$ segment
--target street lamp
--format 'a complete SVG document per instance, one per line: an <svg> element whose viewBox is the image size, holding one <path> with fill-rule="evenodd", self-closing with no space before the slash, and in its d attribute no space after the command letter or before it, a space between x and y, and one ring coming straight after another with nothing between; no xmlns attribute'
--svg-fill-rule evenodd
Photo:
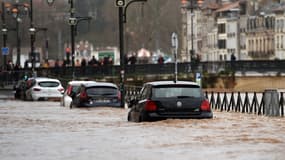
<svg viewBox="0 0 285 160"><path fill-rule="evenodd" d="M3 48L4 48L6 47L7 35L8 30L6 26L5 15L5 5L3 1L2 3L2 10L1 15L2 23L2 27L1 31L3 36ZM7 57L6 53L5 55L3 54L3 68L5 71L6 67L6 55Z"/></svg>
<svg viewBox="0 0 285 160"><path fill-rule="evenodd" d="M21 48L21 44L19 32L19 24L22 20L22 16L24 16L28 14L29 6L27 3L20 3L17 0L15 4L5 3L5 5L4 6L8 14L13 16L16 21L16 28L17 46L17 57L16 64L20 66L21 60L20 61Z"/></svg>
<svg viewBox="0 0 285 160"><path fill-rule="evenodd" d="M93 18L89 17L76 17L75 14L75 9L73 0L68 0L68 2L70 5L70 17L68 21L68 22L71 28L70 27L71 33L71 49L72 61L72 65L73 73L72 76L74 80L75 78L75 38L76 28L79 22L86 20L90 21Z"/></svg>
<svg viewBox="0 0 285 160"><path fill-rule="evenodd" d="M125 90L124 86L125 80L125 62L124 45L124 23L126 23L126 17L127 9L129 6L131 4L135 2L145 2L148 0L131 0L127 2L124 0L116 0L116 7L118 7L119 19L119 39L120 57L120 85L121 101L121 107L124 107L125 99L124 101L125 95Z"/></svg>
<svg viewBox="0 0 285 160"><path fill-rule="evenodd" d="M200 9L202 6L204 2L204 0L181 0L182 6L182 8L186 8L186 10L190 10L191 20L190 18L191 22L191 50L189 52L189 59L192 65L192 70L194 67L194 63L196 63L198 57L195 55L194 42L194 9ZM187 41L187 47L188 45L188 38L186 39Z"/></svg>

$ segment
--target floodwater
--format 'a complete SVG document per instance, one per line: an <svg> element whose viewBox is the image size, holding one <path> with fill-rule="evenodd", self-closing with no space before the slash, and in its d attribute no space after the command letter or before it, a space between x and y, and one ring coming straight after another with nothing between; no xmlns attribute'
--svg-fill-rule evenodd
<svg viewBox="0 0 285 160"><path fill-rule="evenodd" d="M169 119L164 121L139 123L127 122L127 109L111 108L90 108L72 109L64 108L59 106L59 102L38 102L8 101L0 100L0 154L1 160L93 160L156 160L160 159L165 160L185 160L189 159L202 160L206 159L225 160L233 159L236 160L283 160L285 156L285 118L276 118L237 113L215 112L213 119L196 120L192 119Z"/></svg>

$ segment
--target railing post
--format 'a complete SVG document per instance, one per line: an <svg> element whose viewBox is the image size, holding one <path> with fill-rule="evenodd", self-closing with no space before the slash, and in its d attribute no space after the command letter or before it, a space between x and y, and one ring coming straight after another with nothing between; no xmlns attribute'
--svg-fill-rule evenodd
<svg viewBox="0 0 285 160"><path fill-rule="evenodd" d="M221 107L221 111L223 111L225 107L225 109L225 111L228 105L227 93L225 92L224 91L224 95Z"/></svg>
<svg viewBox="0 0 285 160"><path fill-rule="evenodd" d="M215 105L215 109L220 109L221 105L221 103L220 92L218 92L217 95L216 104Z"/></svg>
<svg viewBox="0 0 285 160"><path fill-rule="evenodd" d="M281 92L279 106L280 106L281 116L284 116L284 94L285 93Z"/></svg>
<svg viewBox="0 0 285 160"><path fill-rule="evenodd" d="M235 110L236 112L239 111L240 113L241 109L241 108L243 104L242 103L241 94L242 93L238 92L237 105Z"/></svg>
<svg viewBox="0 0 285 160"><path fill-rule="evenodd" d="M234 110L235 103L234 92L231 93L230 103L227 110L229 112L231 109Z"/></svg>
<svg viewBox="0 0 285 160"><path fill-rule="evenodd" d="M265 90L264 103L265 111L265 115L268 116L280 116L279 105L279 98L277 90L273 89L267 89L269 90Z"/></svg>
<svg viewBox="0 0 285 160"><path fill-rule="evenodd" d="M211 108L214 108L215 103L214 92L212 90L211 95L210 102Z"/></svg>
<svg viewBox="0 0 285 160"><path fill-rule="evenodd" d="M243 106L242 113L249 113L249 108L250 104L248 94L248 92L246 92L245 95L244 105Z"/></svg>

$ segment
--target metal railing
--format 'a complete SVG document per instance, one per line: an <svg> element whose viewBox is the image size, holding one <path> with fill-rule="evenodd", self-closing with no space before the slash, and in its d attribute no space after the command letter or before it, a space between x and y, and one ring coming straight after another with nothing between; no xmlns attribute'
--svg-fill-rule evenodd
<svg viewBox="0 0 285 160"><path fill-rule="evenodd" d="M212 108L213 109L221 111L233 112L250 113L256 114L259 115L266 115L266 113L265 108L266 110L265 101L265 92L205 92L205 95L208 99ZM278 110L280 116L284 116L284 92L279 92L278 104L277 104L279 109Z"/></svg>

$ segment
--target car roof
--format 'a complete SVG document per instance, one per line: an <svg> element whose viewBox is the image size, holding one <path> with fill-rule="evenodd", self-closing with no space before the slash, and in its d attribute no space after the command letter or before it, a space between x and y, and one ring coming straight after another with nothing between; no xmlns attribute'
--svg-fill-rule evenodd
<svg viewBox="0 0 285 160"><path fill-rule="evenodd" d="M145 83L146 85L148 84L153 86L166 85L192 85L199 86L196 82L188 81L175 81L177 82L171 81L152 81L154 82L149 82Z"/></svg>
<svg viewBox="0 0 285 160"><path fill-rule="evenodd" d="M97 83L94 81L69 81L68 84L70 85L77 86L78 84L78 86L82 84L88 84Z"/></svg>
<svg viewBox="0 0 285 160"><path fill-rule="evenodd" d="M95 82L97 83L93 83L81 84L84 85L86 87L100 86L104 86L118 88L116 84L107 82Z"/></svg>
<svg viewBox="0 0 285 160"><path fill-rule="evenodd" d="M42 77L38 77L34 78L34 79L39 82L48 81L55 81L60 83L61 82L57 79L50 78Z"/></svg>

